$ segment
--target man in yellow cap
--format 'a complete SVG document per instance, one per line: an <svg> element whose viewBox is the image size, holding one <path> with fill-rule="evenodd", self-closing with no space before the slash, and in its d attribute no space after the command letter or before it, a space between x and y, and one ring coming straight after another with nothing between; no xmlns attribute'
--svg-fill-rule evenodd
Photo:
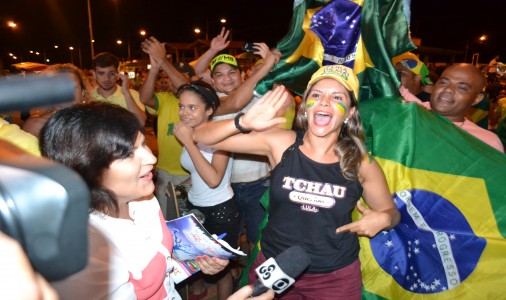
<svg viewBox="0 0 506 300"><path fill-rule="evenodd" d="M231 55L227 54L222 54L215 57L211 62L210 66L212 82L215 88L219 94L220 98L224 96L228 96L236 91L243 82L242 72L239 66L235 57Z"/></svg>
<svg viewBox="0 0 506 300"><path fill-rule="evenodd" d="M211 48L200 57L194 67L197 74L202 73L201 68L206 62L209 67L211 83L215 88L220 99L220 105L214 116L214 120L234 118L239 112L243 113L260 98L253 93L257 83L268 74L274 65L279 61L281 54L278 50L271 49L264 43L253 43L254 53L261 57L262 62L248 78L243 81L241 71L235 57L228 54L217 54L225 48L224 40L229 36L225 30L211 42ZM270 168L267 157L255 155L234 154L234 159L231 180L231 185L234 191L234 198L240 213L241 223L246 224L245 229L246 237L252 247L258 238L258 228L265 212L259 201L269 185L269 178ZM291 128L295 114L293 100L285 103L287 121L284 126Z"/></svg>
<svg viewBox="0 0 506 300"><path fill-rule="evenodd" d="M392 62L399 75L401 83L401 95L403 89L407 89L412 94L422 101L425 102L430 100L430 91L433 84L429 76L429 71L426 65L422 62L419 59L416 55L410 52L407 52L392 59Z"/></svg>

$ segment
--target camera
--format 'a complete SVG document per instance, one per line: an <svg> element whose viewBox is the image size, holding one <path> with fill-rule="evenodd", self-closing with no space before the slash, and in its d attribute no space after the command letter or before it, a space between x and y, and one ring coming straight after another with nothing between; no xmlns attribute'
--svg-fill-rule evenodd
<svg viewBox="0 0 506 300"><path fill-rule="evenodd" d="M61 280L81 270L86 266L88 258L88 219L90 195L86 184L78 174L71 169L47 159L31 156L8 142L0 140L0 231L17 240L22 247L34 269L49 281ZM58 74L50 76L31 75L26 77L0 78L0 113L71 102L74 97L75 81L67 74Z"/></svg>
<svg viewBox="0 0 506 300"><path fill-rule="evenodd" d="M253 53L257 51L258 50L254 48L254 43L252 42L246 42L243 47L242 49L247 52L249 52Z"/></svg>

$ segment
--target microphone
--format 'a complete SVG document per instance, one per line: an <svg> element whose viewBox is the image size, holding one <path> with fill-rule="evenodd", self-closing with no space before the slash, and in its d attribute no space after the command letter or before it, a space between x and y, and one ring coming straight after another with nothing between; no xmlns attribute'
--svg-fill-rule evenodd
<svg viewBox="0 0 506 300"><path fill-rule="evenodd" d="M269 289L273 290L278 294L283 292L295 282L295 278L299 276L310 264L310 259L302 247L296 245L285 250L275 258L270 258L260 265L255 270L259 278L254 284L254 290L250 296L250 297L254 297L264 293Z"/></svg>
<svg viewBox="0 0 506 300"><path fill-rule="evenodd" d="M0 112L10 112L20 110L27 110L34 107L39 107L55 105L72 101L73 100L76 87L76 83L69 74L56 74L54 75L29 75L25 77L17 75L10 78L4 78L0 79Z"/></svg>

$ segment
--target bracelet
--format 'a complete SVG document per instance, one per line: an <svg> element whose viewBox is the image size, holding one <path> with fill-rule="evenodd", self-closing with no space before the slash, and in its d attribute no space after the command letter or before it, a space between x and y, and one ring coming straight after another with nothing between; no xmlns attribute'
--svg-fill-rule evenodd
<svg viewBox="0 0 506 300"><path fill-rule="evenodd" d="M246 134L250 132L252 131L250 130L248 130L240 126L239 122L240 116L241 118L244 114L244 112L240 112L235 116L234 121L235 126L239 131L241 133Z"/></svg>

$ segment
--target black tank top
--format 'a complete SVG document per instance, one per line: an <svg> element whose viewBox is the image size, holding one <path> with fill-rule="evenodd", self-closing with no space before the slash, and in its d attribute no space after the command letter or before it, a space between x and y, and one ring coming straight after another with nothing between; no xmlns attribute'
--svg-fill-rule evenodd
<svg viewBox="0 0 506 300"><path fill-rule="evenodd" d="M351 222L351 215L356 203L362 194L363 188L359 182L345 179L341 173L340 164L336 163L327 164L315 162L306 156L300 151L299 146L303 143L302 139L304 132L298 131L295 143L284 152L281 161L271 172L269 219L266 227L262 233L261 249L266 258L275 257L283 251L293 245L300 245L306 250L311 260L307 273L329 273L346 266L358 259L359 245L357 237L348 233L335 234L335 229Z"/></svg>

